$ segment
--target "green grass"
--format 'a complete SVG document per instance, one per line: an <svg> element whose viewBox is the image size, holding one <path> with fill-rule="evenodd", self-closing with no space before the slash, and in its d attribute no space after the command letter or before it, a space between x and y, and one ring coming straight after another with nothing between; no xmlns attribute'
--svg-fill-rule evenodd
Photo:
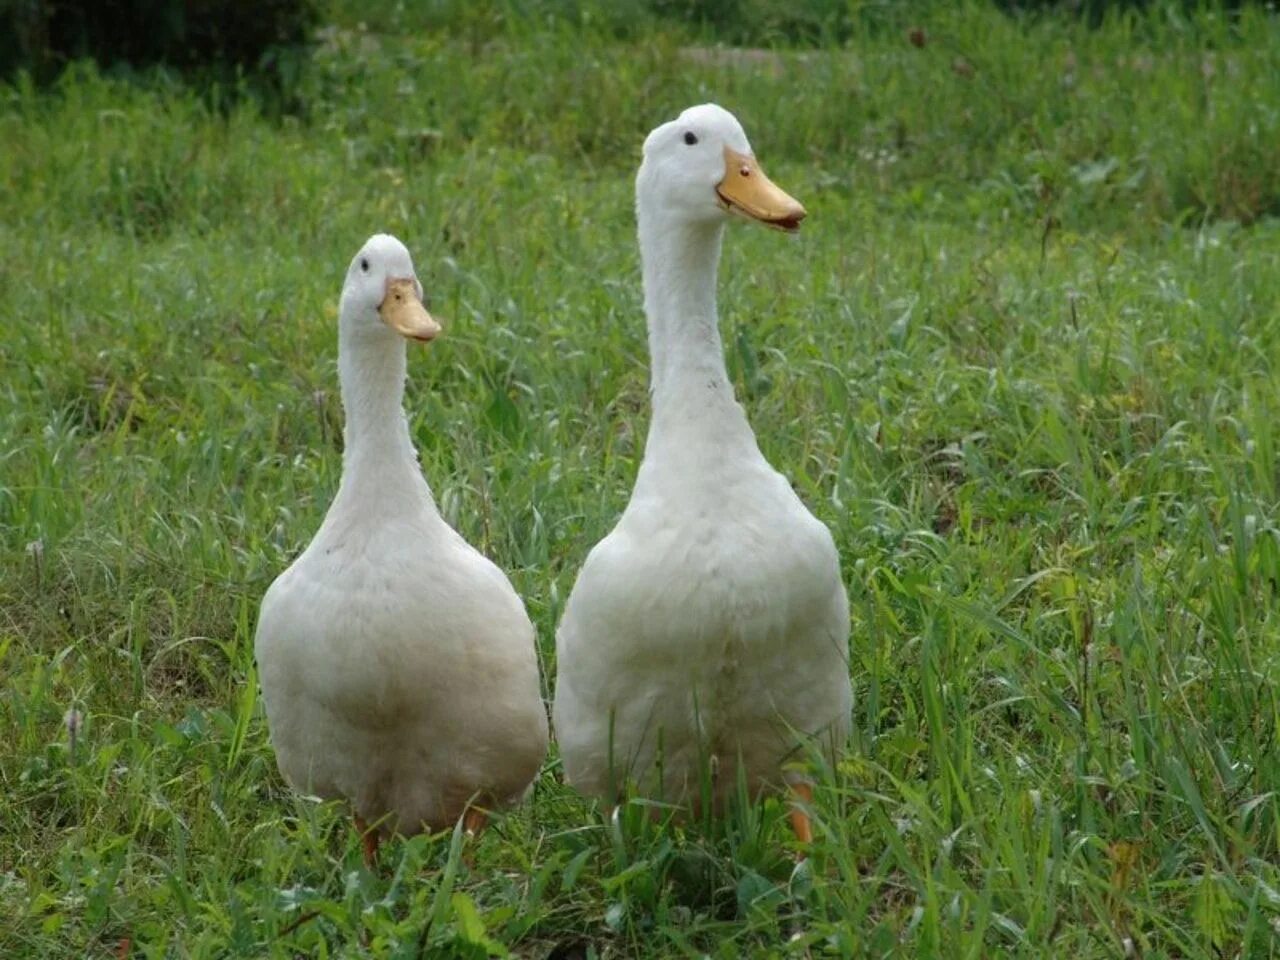
<svg viewBox="0 0 1280 960"><path fill-rule="evenodd" d="M1209 13L1108 19L1096 32L1062 18L1012 20L983 6L942 4L855 21L847 48L786 51L751 61L687 49L707 37L655 18L626 28L589 17L483 16L441 3L429 15L343 10L296 91L302 114L272 123L245 100L217 106L159 77L130 85L80 69L47 94L18 83L0 89L0 957L112 957L127 937L134 957L553 956L1267 957L1280 955L1280 626L1280 391L1280 22L1253 9L1235 23ZM647 426L647 366L632 213L632 177L645 131L706 98L737 112L769 174L811 210L799 239L739 226L727 239L720 303L731 371L766 453L835 533L853 603L854 743L817 793L818 842L804 867L788 859L785 810L772 801L713 824L654 824L637 807L608 822L562 786L553 752L530 801L483 837L468 867L448 835L392 844L379 874L365 872L342 809L292 797L276 773L255 684L251 641L258 598L314 532L338 482L341 419L335 367L335 305L345 263L370 232L389 229L408 242L448 337L411 355L408 410L425 469L447 518L510 573L538 627L546 682L554 675L553 629L582 558L624 507Z"/></svg>

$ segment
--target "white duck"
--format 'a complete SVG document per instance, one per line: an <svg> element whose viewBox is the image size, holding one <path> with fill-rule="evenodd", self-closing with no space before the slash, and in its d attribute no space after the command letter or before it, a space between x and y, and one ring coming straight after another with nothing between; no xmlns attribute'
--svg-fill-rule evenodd
<svg viewBox="0 0 1280 960"><path fill-rule="evenodd" d="M407 338L429 342L441 329L422 305L422 291L408 251L394 236L376 235L355 255L346 274L339 315L339 370L346 421L341 486L317 534L301 556L271 585L261 604L255 647L269 728L281 772L295 789L325 798L347 798L354 808L367 862L373 864L380 835L449 828L465 813L468 831L483 827L485 810L518 799L534 778L546 751L549 731L540 690L533 627L506 576L443 521L419 467L402 407Z"/></svg>
<svg viewBox="0 0 1280 960"><path fill-rule="evenodd" d="M726 373L717 323L716 275L724 226L733 213L790 232L796 230L806 211L764 175L737 120L718 105L693 107L649 134L635 186L652 372L652 423L632 497L614 530L591 551L570 596L557 634L557 674L553 719L567 780L582 792L614 802L628 783L647 795L700 804L707 771L716 806L734 791L741 773L751 793L786 780L801 800L810 799L808 780L788 762L802 759L799 743L816 737L831 753L846 741L851 723L848 601L831 535L763 457ZM811 839L804 807L795 807L791 821L801 842Z"/></svg>

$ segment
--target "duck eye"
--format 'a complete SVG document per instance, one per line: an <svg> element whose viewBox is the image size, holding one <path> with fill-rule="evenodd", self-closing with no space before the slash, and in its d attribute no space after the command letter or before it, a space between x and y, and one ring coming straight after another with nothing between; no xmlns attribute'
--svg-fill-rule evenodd
<svg viewBox="0 0 1280 960"><path fill-rule="evenodd" d="M360 267L363 272L368 273L369 271L369 262L367 258L361 258L360 263Z"/></svg>
<svg viewBox="0 0 1280 960"><path fill-rule="evenodd" d="M698 144L698 138L692 131L686 131L683 138L685 144L690 146Z"/></svg>

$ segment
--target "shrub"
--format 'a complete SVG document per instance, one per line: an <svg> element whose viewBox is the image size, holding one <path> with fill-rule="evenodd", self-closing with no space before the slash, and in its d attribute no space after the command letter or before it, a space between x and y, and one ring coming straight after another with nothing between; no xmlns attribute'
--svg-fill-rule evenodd
<svg viewBox="0 0 1280 960"><path fill-rule="evenodd" d="M21 68L47 82L72 60L91 57L104 67L127 65L136 68L161 65L223 80L243 73L278 74L289 50L304 42L320 11L316 0L260 0L251 4L235 0L0 0L0 75L9 76Z"/></svg>

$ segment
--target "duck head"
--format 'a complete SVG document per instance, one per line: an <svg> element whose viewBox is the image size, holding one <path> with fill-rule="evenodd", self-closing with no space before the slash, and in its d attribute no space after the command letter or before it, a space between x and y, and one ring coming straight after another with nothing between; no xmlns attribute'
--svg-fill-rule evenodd
<svg viewBox="0 0 1280 960"><path fill-rule="evenodd" d="M340 311L340 325L352 332L390 330L408 339L426 342L435 338L441 331L441 326L423 306L423 289L417 277L409 251L397 238L386 234L376 234L369 239L351 261L343 287Z"/></svg>
<svg viewBox="0 0 1280 960"><path fill-rule="evenodd" d="M644 142L643 160L637 179L637 203L692 223L723 221L732 214L787 232L795 232L806 215L805 207L767 178L756 159L740 124L731 113L712 103L687 108L679 117L654 129Z"/></svg>

